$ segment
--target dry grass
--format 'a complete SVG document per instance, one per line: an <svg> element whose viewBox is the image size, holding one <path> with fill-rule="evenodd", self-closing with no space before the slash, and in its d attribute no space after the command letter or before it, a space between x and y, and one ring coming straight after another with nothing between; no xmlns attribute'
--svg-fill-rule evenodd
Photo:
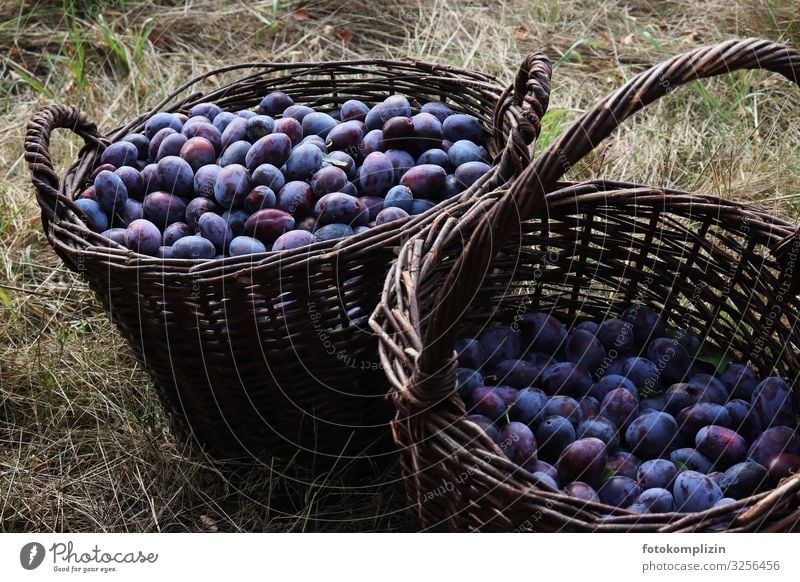
<svg viewBox="0 0 800 582"><path fill-rule="evenodd" d="M682 2L536 1L423 0L286 2L195 1L150 3L139 0L103 4L86 0L76 3L0 0L0 117L0 406L0 531L214 531L381 530L405 528L402 496L396 487L338 488L336 477L308 484L283 466L233 467L200 460L173 438L147 378L84 284L61 265L44 239L22 154L23 127L37 108L50 101L77 103L105 130L148 108L184 79L223 63L251 60L316 60L376 56L395 58L411 57L470 66L510 79L524 51L544 49L558 62L543 142L551 138L580 111L638 71L680 50L737 36L759 35L800 47L800 23L792 0ZM684 89L630 122L575 175L597 175L691 189L756 202L780 215L796 220L800 177L800 95L794 87L766 75L745 73ZM74 159L79 143L60 134L53 146L55 160Z"/></svg>

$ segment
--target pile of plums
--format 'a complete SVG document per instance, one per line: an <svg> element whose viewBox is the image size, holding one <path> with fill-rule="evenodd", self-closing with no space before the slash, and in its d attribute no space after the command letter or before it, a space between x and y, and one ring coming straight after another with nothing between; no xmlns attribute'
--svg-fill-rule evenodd
<svg viewBox="0 0 800 582"><path fill-rule="evenodd" d="M582 500L599 502L641 513L695 512L726 504L774 487L782 479L800 470L800 443L791 388L781 376L761 378L746 364L732 363L715 376L715 367L697 358L702 343L697 336L683 329L667 329L658 312L642 305L632 305L617 318L581 322L569 331L561 321L547 313L533 312L521 316L513 325L486 329L475 338L462 338L456 343L458 388L471 420L484 430L510 460L538 477L544 483Z"/></svg>
<svg viewBox="0 0 800 582"><path fill-rule="evenodd" d="M444 199L457 195L490 170L485 131L476 117L452 111L444 102L426 102L415 114L407 97L394 95L371 107L359 100L346 100L339 109L325 112L297 104L282 91L265 95L256 111L229 112L212 103L198 103L185 114L160 112L146 120L143 133L133 133L106 148L91 178L93 182L76 200L89 228L138 253L159 257L206 259L292 249L352 235L378 225L422 213Z"/></svg>

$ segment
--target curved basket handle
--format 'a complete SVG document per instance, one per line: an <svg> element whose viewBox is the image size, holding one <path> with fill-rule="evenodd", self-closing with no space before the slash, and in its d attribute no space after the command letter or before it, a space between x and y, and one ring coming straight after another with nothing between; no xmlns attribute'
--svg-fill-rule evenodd
<svg viewBox="0 0 800 582"><path fill-rule="evenodd" d="M418 360L418 374L409 387L415 406L427 406L445 397L437 387L450 384L441 380L443 375L452 374L452 366L441 364L452 360L455 338L455 325L471 302L495 255L518 229L520 224L546 208L545 195L568 170L618 127L620 123L648 104L671 92L678 86L697 79L715 76L741 69L764 69L778 73L800 85L800 51L763 39L746 39L731 41L683 53L636 76L623 86L596 104L579 118L511 185L510 189L484 217L476 227L441 287L436 299L437 308L432 315L423 342L423 348ZM778 256L790 256L789 248L797 250L798 233L777 244ZM795 286L800 282L800 271L795 269Z"/></svg>
<svg viewBox="0 0 800 582"><path fill-rule="evenodd" d="M27 126L25 142L25 158L31 173L31 179L37 192L37 198L42 211L42 219L46 232L49 221L55 216L57 202L65 203L79 213L71 199L60 192L60 180L53 167L49 149L51 133L54 129L61 128L69 129L83 138L87 148L104 148L109 143L98 131L96 125L88 120L86 114L77 107L55 104L46 107L36 113Z"/></svg>
<svg viewBox="0 0 800 582"><path fill-rule="evenodd" d="M549 103L552 66L548 57L543 53L529 53L520 65L513 84L505 89L499 99L493 115L493 124L497 143L502 143L504 137L501 133L503 119L512 105L521 109L514 122L511 138L501 157L501 165L509 172L521 173L530 162L530 152L529 147L539 136L541 129L541 121L547 110Z"/></svg>

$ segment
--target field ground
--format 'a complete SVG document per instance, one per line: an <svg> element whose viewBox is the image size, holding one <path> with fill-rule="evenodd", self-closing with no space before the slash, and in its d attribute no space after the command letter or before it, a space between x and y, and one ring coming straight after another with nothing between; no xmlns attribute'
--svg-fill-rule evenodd
<svg viewBox="0 0 800 582"><path fill-rule="evenodd" d="M556 63L550 110L542 140L546 142L581 111L637 72L681 50L734 37L762 36L800 48L800 24L797 0L630 1L586 0L490 1L422 0L282 2L198 0L189 2L0 1L0 480L0 531L362 531L406 529L401 491L366 487L341 493L323 481L306 486L284 476L278 465L232 468L197 459L172 437L148 379L85 285L64 267L45 241L22 152L25 125L37 108L54 101L80 105L104 131L145 110L188 77L225 63L256 60L333 60L359 57L416 58L482 69L510 81L524 52L544 49ZM601 176L688 189L751 202L794 221L800 206L800 91L775 76L741 73L680 90L629 122L574 177ZM62 166L75 157L80 143L60 132L52 150Z"/></svg>

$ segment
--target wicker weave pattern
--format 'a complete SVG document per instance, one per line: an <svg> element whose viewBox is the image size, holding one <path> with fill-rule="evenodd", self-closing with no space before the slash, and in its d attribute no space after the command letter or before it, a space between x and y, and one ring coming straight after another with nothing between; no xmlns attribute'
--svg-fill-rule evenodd
<svg viewBox="0 0 800 582"><path fill-rule="evenodd" d="M25 150L49 242L65 262L87 280L154 380L160 397L181 430L191 433L213 454L226 457L269 453L324 465L357 454L375 443L375 450L388 450L391 409L385 399L386 382L377 365L377 341L366 324L390 261L395 258L401 239L436 221L442 208L453 206L457 200L445 201L438 209L403 222L387 224L354 237L290 251L208 261L164 260L137 255L87 230L72 199L81 190L107 144L143 127L144 120L158 110L187 111L193 104L211 100L232 111L254 107L265 94L278 88L292 95L296 102L328 110L353 97L372 103L394 93L403 93L419 104L430 99L445 99L453 108L476 115L490 132L489 150L496 163L492 171L462 195L468 199L507 181L527 166L549 94L550 64L544 56L535 54L523 60L514 88L506 91L495 78L469 70L418 62L370 61L235 65L192 79L148 112L103 138L79 109L55 105L42 110L29 124ZM86 140L86 146L59 184L48 150L51 131L56 128L70 128ZM249 74L212 91L186 93L210 77L245 72Z"/></svg>
<svg viewBox="0 0 800 582"><path fill-rule="evenodd" d="M751 207L697 194L608 181L558 185L558 178L632 113L682 83L744 67L774 70L797 82L800 72L800 53L764 40L734 41L684 54L639 75L584 114L507 190L464 203L458 223L409 240L387 278L382 299L370 323L381 337L381 359L392 386L397 410L393 435L402 452L406 488L421 528L442 530L633 531L786 531L800 527L800 474L786 480L776 489L703 513L643 515L584 501L553 491L504 457L498 447L466 417L463 403L456 393L454 340L498 322L512 323L525 311L540 309L559 315L566 321L618 315L630 302L641 302L660 310L670 324L688 329L765 373L772 370L794 381L795 401L800 385L800 301L791 287L798 275L789 267L800 250L795 226Z"/></svg>

